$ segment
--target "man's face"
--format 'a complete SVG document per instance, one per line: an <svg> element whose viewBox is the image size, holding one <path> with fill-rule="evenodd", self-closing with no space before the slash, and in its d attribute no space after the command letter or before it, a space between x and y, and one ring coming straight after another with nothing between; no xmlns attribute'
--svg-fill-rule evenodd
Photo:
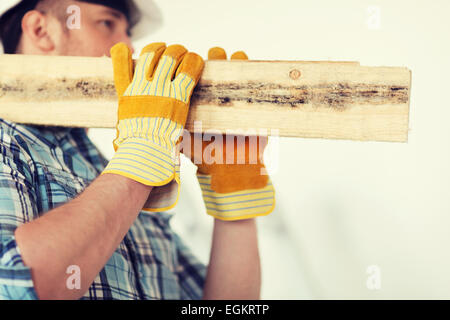
<svg viewBox="0 0 450 320"><path fill-rule="evenodd" d="M66 22L60 26L65 29L61 34L60 40L56 44L56 49L59 55L82 56L109 56L111 47L119 42L123 42L132 48L129 32L128 21L124 14L114 9L105 6L83 2L75 1L70 2L80 8L80 29L69 29ZM69 20L70 14L66 14Z"/></svg>

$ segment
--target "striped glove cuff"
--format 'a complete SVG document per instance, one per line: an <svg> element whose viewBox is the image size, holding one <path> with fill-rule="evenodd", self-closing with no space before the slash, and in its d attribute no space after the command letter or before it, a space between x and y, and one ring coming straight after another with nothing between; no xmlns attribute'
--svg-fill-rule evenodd
<svg viewBox="0 0 450 320"><path fill-rule="evenodd" d="M114 173L122 175L149 186L159 186L167 184L174 179L176 171L176 161L174 151L163 147L146 139L138 138L129 138L120 144L118 149L115 154L102 173Z"/></svg>
<svg viewBox="0 0 450 320"><path fill-rule="evenodd" d="M275 206L275 191L270 178L266 186L260 189L250 189L227 193L218 193L211 189L211 176L197 173L207 213L216 218L222 220L241 220L266 215L272 212Z"/></svg>

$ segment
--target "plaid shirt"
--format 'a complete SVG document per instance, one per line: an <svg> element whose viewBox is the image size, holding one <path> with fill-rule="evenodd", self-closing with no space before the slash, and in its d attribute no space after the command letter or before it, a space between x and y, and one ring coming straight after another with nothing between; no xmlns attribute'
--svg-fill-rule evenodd
<svg viewBox="0 0 450 320"><path fill-rule="evenodd" d="M38 218L50 210L69 201L82 191L96 178L108 162L89 139L83 128L44 127L16 124L0 119L0 299L37 299L30 270L23 262L13 233L17 227ZM82 299L201 299L206 269L192 254L170 227L169 221L172 215L167 212L151 213L141 212L125 237L94 281Z"/></svg>

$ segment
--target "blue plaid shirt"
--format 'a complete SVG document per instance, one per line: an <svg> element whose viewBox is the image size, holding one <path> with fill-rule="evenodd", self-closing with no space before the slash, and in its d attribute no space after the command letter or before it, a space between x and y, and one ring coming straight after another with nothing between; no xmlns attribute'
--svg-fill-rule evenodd
<svg viewBox="0 0 450 320"><path fill-rule="evenodd" d="M86 188L100 173L108 162L90 140L83 128L44 127L16 124L0 119L0 299L37 299L30 270L22 261L20 252L15 240L14 232L17 227L38 218L50 210L69 201ZM206 271L206 267L196 259L170 227L169 223L171 214L164 212L150 214L141 212L125 237L94 281L82 299L201 299Z"/></svg>

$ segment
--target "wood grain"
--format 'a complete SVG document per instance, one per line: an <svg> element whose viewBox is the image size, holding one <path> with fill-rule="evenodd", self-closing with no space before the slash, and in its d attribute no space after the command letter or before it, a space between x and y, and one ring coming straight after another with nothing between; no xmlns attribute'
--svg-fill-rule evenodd
<svg viewBox="0 0 450 320"><path fill-rule="evenodd" d="M194 92L186 127L189 131L194 129L194 121L201 121L201 126L198 130L204 132L240 133L253 131L292 137L407 142L408 133L411 73L406 67L374 67L360 66L358 62L308 61L207 61L201 79ZM21 55L0 55L0 118L20 123L82 127L96 127L113 128L117 121L117 97L114 89L112 67L110 58L29 56Z"/></svg>

